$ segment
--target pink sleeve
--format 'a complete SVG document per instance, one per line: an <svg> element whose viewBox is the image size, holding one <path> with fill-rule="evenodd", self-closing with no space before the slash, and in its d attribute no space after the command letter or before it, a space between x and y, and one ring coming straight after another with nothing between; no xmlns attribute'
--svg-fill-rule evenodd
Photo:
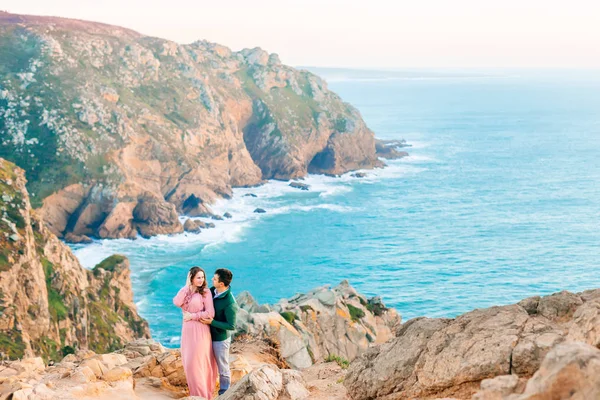
<svg viewBox="0 0 600 400"><path fill-rule="evenodd" d="M203 296L204 307L204 311L193 313L194 317L192 318L198 320L202 318L214 318L215 313L214 308L213 299L210 290L206 290Z"/></svg>
<svg viewBox="0 0 600 400"><path fill-rule="evenodd" d="M183 287L173 299L173 303L178 307L182 307L185 303L189 295L189 289L186 285L185 287Z"/></svg>

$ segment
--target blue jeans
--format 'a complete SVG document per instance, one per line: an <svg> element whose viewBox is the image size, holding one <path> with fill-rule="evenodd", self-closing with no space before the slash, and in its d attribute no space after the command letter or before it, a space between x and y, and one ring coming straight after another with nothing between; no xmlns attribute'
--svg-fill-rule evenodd
<svg viewBox="0 0 600 400"><path fill-rule="evenodd" d="M229 363L229 350L231 342L231 337L223 341L212 341L213 350L216 361L218 367L220 387L219 391L219 395L223 394L230 387L231 377Z"/></svg>

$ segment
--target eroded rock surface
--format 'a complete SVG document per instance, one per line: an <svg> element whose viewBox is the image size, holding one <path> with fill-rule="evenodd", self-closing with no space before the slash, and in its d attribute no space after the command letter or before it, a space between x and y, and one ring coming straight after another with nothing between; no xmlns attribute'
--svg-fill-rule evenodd
<svg viewBox="0 0 600 400"><path fill-rule="evenodd" d="M394 399L450 397L469 398L479 389L480 382L512 373L525 380L544 369L540 367L546 355L564 343L576 340L594 346L598 344L598 326L600 289L577 294L562 292L543 297L528 298L514 305L475 310L453 319L439 319L419 318L408 321L399 329L395 338L384 344L370 349L352 363L345 381L348 392L353 399L368 399L373 398ZM504 382L504 389L495 392L508 393L510 385ZM482 383L481 399L485 398L483 392L491 390ZM512 390L518 391L516 381Z"/></svg>
<svg viewBox="0 0 600 400"><path fill-rule="evenodd" d="M379 167L374 136L365 124L358 111L328 89L325 82L313 74L283 65L277 56L258 48L234 52L220 45L203 41L182 45L159 38L147 37L127 29L98 23L48 17L16 15L0 11L0 73L3 77L0 93L0 129L2 133L0 155L27 170L34 207L42 207L44 219L54 234L60 237L69 233L106 238L130 238L182 231L177 215L201 216L210 214L209 204L218 198L231 196L231 187L257 185L265 179L288 179L300 177L312 172L337 175L353 169Z"/></svg>
<svg viewBox="0 0 600 400"><path fill-rule="evenodd" d="M37 213L31 210L23 171L10 162L0 159L0 277L0 358L16 359L25 356L42 356L47 360L60 361L64 353L76 349L92 349L98 352L115 350L132 339L150 336L148 325L137 313L133 298L128 260L123 256L115 255L104 260L92 270L84 269L68 247L49 231L41 221ZM10 235L18 235L19 241L10 240Z"/></svg>
<svg viewBox="0 0 600 400"><path fill-rule="evenodd" d="M319 288L305 294L300 294L271 306L259 306L249 294L243 293L238 296L241 310L238 314L238 331L257 336L274 337L280 344L281 354L293 368L306 368L330 355L338 356L351 361L372 345L385 342L393 336L393 330L400 322L400 317L395 310L386 308L380 301L371 301L356 292L346 280L332 289L326 287Z"/></svg>

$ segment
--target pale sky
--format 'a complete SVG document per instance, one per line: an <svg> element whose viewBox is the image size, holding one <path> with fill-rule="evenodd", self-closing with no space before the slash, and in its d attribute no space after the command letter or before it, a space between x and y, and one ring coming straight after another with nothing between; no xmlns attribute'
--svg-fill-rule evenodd
<svg viewBox="0 0 600 400"><path fill-rule="evenodd" d="M183 43L204 39L225 45L234 50L258 46L270 52L278 53L284 63L291 65L314 66L404 68L426 67L439 68L538 67L563 68L600 68L600 1L566 0L365 0L361 1L351 0L210 0L1 0L0 9L19 14L49 15L97 21L128 27L147 35L156 36Z"/></svg>

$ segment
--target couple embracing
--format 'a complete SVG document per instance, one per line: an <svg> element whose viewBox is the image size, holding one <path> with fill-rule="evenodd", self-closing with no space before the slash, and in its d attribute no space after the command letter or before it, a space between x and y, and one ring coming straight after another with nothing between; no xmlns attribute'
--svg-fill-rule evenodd
<svg viewBox="0 0 600 400"><path fill-rule="evenodd" d="M213 396L218 371L220 385L219 394L224 393L230 385L229 350L231 339L231 334L235 327L237 305L229 287L234 275L227 269L217 269L212 279L213 288L208 289L205 271L201 268L196 266L191 268L188 274L186 286L181 289L173 300L174 304L182 309L184 317L181 338L181 353L183 365L189 389L191 396L201 396L211 400Z"/></svg>

